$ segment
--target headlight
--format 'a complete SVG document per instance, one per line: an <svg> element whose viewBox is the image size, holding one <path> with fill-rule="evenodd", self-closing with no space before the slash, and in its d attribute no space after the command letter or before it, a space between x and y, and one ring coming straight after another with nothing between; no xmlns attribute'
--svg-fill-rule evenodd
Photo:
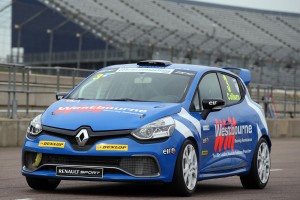
<svg viewBox="0 0 300 200"><path fill-rule="evenodd" d="M42 115L41 114L37 116L31 121L31 122L27 129L27 133L28 133L33 136L36 136L37 135L42 131L41 118Z"/></svg>
<svg viewBox="0 0 300 200"><path fill-rule="evenodd" d="M141 128L137 129L130 133L133 135L133 136L139 139L145 140L150 139L162 138L171 136L175 128L175 123L173 118L171 117L166 117L161 119L160 119L143 126Z"/></svg>

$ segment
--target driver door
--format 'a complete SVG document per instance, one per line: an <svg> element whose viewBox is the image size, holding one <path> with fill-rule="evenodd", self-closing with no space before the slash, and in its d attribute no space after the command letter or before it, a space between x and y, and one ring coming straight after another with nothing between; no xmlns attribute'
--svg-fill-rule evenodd
<svg viewBox="0 0 300 200"><path fill-rule="evenodd" d="M207 173L221 171L226 170L231 168L231 157L228 153L231 149L231 138L222 136L224 129L228 124L228 112L223 109L218 111L209 113L208 117L204 120L201 115L202 110L203 112L202 99L223 99L223 96L218 77L216 73L208 73L203 76L200 81L197 89L194 95L193 103L191 107L192 115L198 119L201 119L200 122L202 129L202 143L200 146L201 150L200 151L200 173Z"/></svg>

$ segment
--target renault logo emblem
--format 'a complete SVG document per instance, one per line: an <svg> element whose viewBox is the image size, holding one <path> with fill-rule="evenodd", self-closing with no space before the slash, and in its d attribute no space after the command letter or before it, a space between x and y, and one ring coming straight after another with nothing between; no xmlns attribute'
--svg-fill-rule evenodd
<svg viewBox="0 0 300 200"><path fill-rule="evenodd" d="M76 140L79 146L84 146L88 140L89 139L89 135L87 130L85 129L81 129L83 130L80 130L76 136Z"/></svg>

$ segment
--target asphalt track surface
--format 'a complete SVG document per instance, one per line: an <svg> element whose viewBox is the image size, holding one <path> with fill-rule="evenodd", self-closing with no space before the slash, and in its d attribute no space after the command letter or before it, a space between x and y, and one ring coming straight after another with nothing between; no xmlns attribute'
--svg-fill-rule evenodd
<svg viewBox="0 0 300 200"><path fill-rule="evenodd" d="M166 192L166 188L160 184L115 183L107 182L64 181L62 181L58 188L54 191L34 191L28 187L24 177L20 174L21 162L21 148L0 148L0 199L21 199L25 200L50 199L104 199L182 199L186 198L172 196ZM232 200L237 199L271 199L275 200L282 199L300 199L300 138L282 138L280 139L273 139L273 148L271 153L272 165L271 177L267 186L264 190L249 190L243 189L237 176L233 177L210 180L203 181L198 183L196 191L193 196L186 199Z"/></svg>

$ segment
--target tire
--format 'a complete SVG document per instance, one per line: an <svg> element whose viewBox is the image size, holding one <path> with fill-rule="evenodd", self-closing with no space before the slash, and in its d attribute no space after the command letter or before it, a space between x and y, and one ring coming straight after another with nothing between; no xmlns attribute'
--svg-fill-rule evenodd
<svg viewBox="0 0 300 200"><path fill-rule="evenodd" d="M57 179L50 179L40 178L30 177L26 177L27 184L33 189L36 190L55 190L60 183L61 180Z"/></svg>
<svg viewBox="0 0 300 200"><path fill-rule="evenodd" d="M251 168L249 175L240 177L241 182L244 188L249 189L264 189L267 184L269 179L271 166L270 153L269 147L267 141L263 138L261 138L258 143L253 157Z"/></svg>
<svg viewBox="0 0 300 200"><path fill-rule="evenodd" d="M174 174L173 181L171 185L172 193L173 193L180 196L191 196L194 191L195 191L197 185L198 173L198 158L195 146L194 145L190 140L186 140L182 146L177 159Z"/></svg>

